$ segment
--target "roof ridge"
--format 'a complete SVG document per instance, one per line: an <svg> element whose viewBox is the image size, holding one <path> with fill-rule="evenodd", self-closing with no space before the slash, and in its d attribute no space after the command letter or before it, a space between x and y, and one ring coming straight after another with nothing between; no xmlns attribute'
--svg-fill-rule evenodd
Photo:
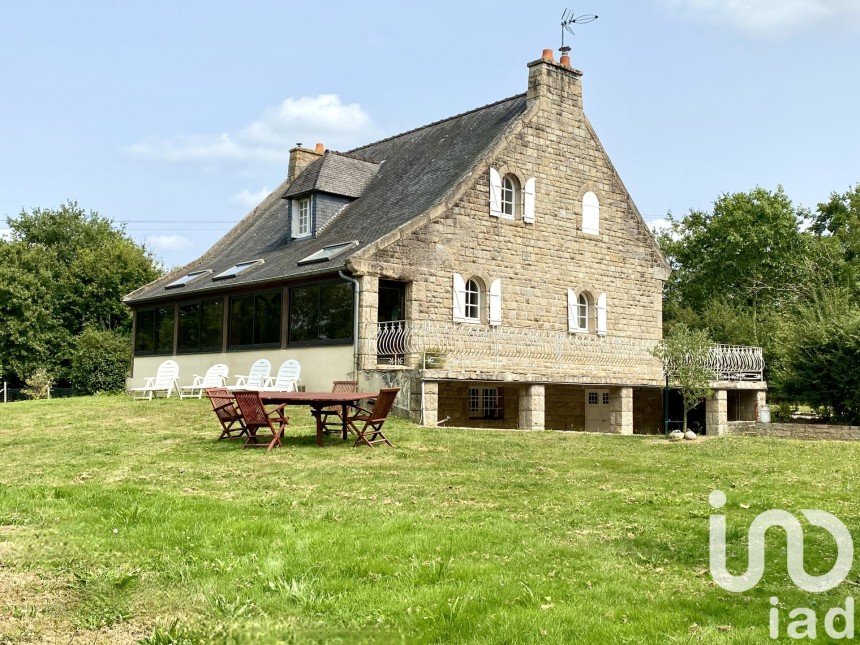
<svg viewBox="0 0 860 645"><path fill-rule="evenodd" d="M327 149L324 154L328 154L335 155L352 160L360 161L366 163L375 165L379 165L379 162L374 161L367 159L363 157L359 157L350 155L349 152L344 152L335 150Z"/></svg>
<svg viewBox="0 0 860 645"><path fill-rule="evenodd" d="M347 155L354 152L413 133L438 125L442 123L468 115L527 95L523 92L479 107L468 110L458 114L441 119L376 141L351 149L346 152Z"/></svg>

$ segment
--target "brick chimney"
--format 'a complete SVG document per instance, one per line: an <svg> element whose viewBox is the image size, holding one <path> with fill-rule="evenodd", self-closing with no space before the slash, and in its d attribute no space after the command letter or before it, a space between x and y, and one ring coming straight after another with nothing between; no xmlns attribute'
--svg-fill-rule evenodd
<svg viewBox="0 0 860 645"><path fill-rule="evenodd" d="M306 166L325 153L325 146L321 143L317 143L314 150L303 147L301 143L297 143L295 148L289 150L288 179L291 181L297 177Z"/></svg>
<svg viewBox="0 0 860 645"><path fill-rule="evenodd" d="M556 104L582 109L582 93L581 82L582 72L571 67L569 53L566 47L559 62L555 62L552 49L544 49L541 58L527 64L529 69L527 100L529 105L538 100L546 100Z"/></svg>

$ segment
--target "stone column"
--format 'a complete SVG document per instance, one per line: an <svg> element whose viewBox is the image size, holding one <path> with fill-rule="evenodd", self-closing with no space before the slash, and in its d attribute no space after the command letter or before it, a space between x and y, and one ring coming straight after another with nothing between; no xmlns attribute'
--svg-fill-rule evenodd
<svg viewBox="0 0 860 645"><path fill-rule="evenodd" d="M526 384L520 388L519 403L519 429L542 430L545 428L545 386L541 384Z"/></svg>
<svg viewBox="0 0 860 645"><path fill-rule="evenodd" d="M727 391L723 389L713 390L712 396L706 399L706 413L705 417L706 429L707 436L724 436L727 432L727 413L728 409L727 400Z"/></svg>
<svg viewBox="0 0 860 645"><path fill-rule="evenodd" d="M357 277L360 287L360 294L358 310L358 323L359 337L356 341L359 354L359 368L363 370L375 369L377 361L377 354L376 349L378 314L378 285L379 281L377 276L363 275Z"/></svg>
<svg viewBox="0 0 860 645"><path fill-rule="evenodd" d="M757 421L759 420L758 415L760 415L762 407L767 404L767 398L766 400L767 390L759 390L755 392L756 400L756 412L754 420Z"/></svg>
<svg viewBox="0 0 860 645"><path fill-rule="evenodd" d="M438 422L438 396L439 386L438 382L423 381L423 418L422 422L424 426L435 427Z"/></svg>
<svg viewBox="0 0 860 645"><path fill-rule="evenodd" d="M633 387L618 387L615 391L610 393L610 432L616 434L629 435L633 434Z"/></svg>

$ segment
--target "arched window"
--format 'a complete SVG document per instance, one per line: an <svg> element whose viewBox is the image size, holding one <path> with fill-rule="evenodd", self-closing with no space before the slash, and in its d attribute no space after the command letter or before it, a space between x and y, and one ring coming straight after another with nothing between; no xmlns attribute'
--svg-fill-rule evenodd
<svg viewBox="0 0 860 645"><path fill-rule="evenodd" d="M577 308L577 325L579 329L588 329L589 304L587 295L584 292L578 295Z"/></svg>
<svg viewBox="0 0 860 645"><path fill-rule="evenodd" d="M480 311L481 291L479 283L474 279L468 279L465 285L465 319L472 322L480 322Z"/></svg>
<svg viewBox="0 0 860 645"><path fill-rule="evenodd" d="M502 181L502 194L501 205L503 214L511 218L519 215L520 189L519 182L515 176L511 175L506 175Z"/></svg>
<svg viewBox="0 0 860 645"><path fill-rule="evenodd" d="M582 201L582 231L586 233L595 234L599 234L600 206L598 198L594 192L589 191L584 194Z"/></svg>

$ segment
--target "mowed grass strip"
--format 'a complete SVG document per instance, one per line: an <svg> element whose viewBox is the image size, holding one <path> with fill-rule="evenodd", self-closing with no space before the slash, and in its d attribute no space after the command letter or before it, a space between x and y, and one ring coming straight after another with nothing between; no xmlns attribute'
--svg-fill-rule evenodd
<svg viewBox="0 0 860 645"><path fill-rule="evenodd" d="M396 448L356 449L334 437L318 449L309 413L290 407L291 427L282 450L243 450L236 441L216 442L217 426L206 401L135 402L115 396L7 404L0 412L0 641L289 642L760 642L766 639L770 595L789 606L831 607L858 593L857 567L846 585L812 599L793 587L785 569L785 539L778 529L769 534L767 574L756 590L740 595L719 590L708 575L708 493L718 488L727 492L731 567L736 574L746 568L746 530L755 515L769 508L818 508L837 514L860 539L859 445L730 437L671 445L658 437L622 437L569 433L420 428L402 420L391 421L387 431ZM836 546L824 531L807 528L806 570L822 574L831 567Z"/></svg>

